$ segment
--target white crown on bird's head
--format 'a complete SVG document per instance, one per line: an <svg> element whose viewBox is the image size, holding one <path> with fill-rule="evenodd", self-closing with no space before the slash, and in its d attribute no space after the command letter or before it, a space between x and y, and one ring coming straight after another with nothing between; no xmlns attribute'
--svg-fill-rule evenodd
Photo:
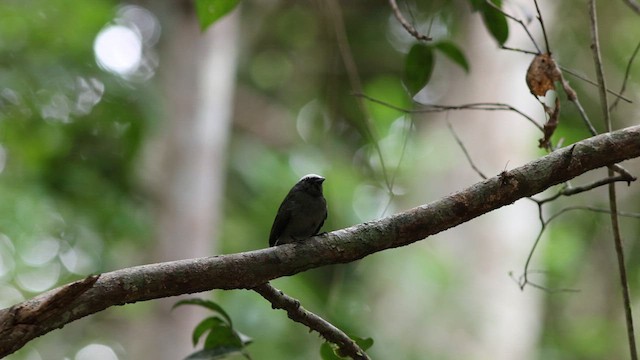
<svg viewBox="0 0 640 360"><path fill-rule="evenodd" d="M324 180L326 179L322 176L315 174L306 174L308 175L304 175L299 181L302 181L308 179L320 179Z"/></svg>

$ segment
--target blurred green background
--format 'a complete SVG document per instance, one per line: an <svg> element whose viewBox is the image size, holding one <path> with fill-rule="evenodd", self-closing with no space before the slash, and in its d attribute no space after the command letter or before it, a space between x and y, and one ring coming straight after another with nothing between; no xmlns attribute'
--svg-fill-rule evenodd
<svg viewBox="0 0 640 360"><path fill-rule="evenodd" d="M152 262L245 251L265 247L274 213L289 188L305 173L323 174L330 215L322 231L332 231L426 203L479 181L446 125L450 121L481 171L491 176L544 154L536 147L541 134L514 113L460 112L407 114L353 95L359 92L404 109L419 109L413 101L453 105L474 102L512 103L542 124L544 113L523 82L531 56L499 49L468 1L402 2L400 8L419 31L458 45L471 65L468 73L441 53L436 53L430 83L412 99L402 84L405 58L414 41L398 24L385 1L315 2L273 1L244 2L231 14L201 34L190 0L170 3L50 0L1 1L0 6L0 308L84 276ZM581 292L546 292L529 287L522 293L509 274L518 277L539 229L537 206L526 200L409 247L387 251L350 264L322 268L274 281L274 285L349 333L376 340L369 354L376 359L625 359L626 338L608 215L572 211L551 223L534 258L534 280L550 289L572 288ZM194 351L189 342L194 324L206 315L183 308L169 311L176 298L109 309L32 341L9 359L179 359ZM233 318L237 329L255 339L248 349L254 359L318 359L321 340L249 291L234 290L199 295L219 302ZM583 3L540 1L554 55L561 64L594 79L586 7ZM639 18L620 1L599 8L602 47L610 88L618 90L640 35ZM561 124L553 139L568 144L589 136L575 109L562 93ZM622 219L633 297L640 273L639 220ZM607 206L605 188L546 205L545 217L569 205ZM596 88L567 74L597 128L602 129ZM616 129L638 123L638 105L621 103L613 113ZM637 185L619 186L620 208L639 213ZM504 9L522 18L533 20L535 7L530 1L513 1ZM508 45L533 50L521 28L511 23ZM638 65L633 63L625 96L638 100ZM572 182L577 186L605 175L602 170ZM543 42L536 21L529 22L539 43ZM633 160L624 165L637 175L640 165Z"/></svg>

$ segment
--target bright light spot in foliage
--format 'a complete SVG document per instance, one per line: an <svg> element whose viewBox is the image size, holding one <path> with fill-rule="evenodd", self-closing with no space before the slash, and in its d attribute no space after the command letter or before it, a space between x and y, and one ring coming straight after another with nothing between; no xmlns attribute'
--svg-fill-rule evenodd
<svg viewBox="0 0 640 360"><path fill-rule="evenodd" d="M16 279L18 284L22 289L30 292L39 293L48 290L56 284L60 275L60 267L59 263L50 263L37 268L23 268L20 273L17 274Z"/></svg>
<svg viewBox="0 0 640 360"><path fill-rule="evenodd" d="M118 360L119 358L111 347L105 345L99 344L90 344L79 350L75 356L75 360Z"/></svg>
<svg viewBox="0 0 640 360"><path fill-rule="evenodd" d="M115 19L98 34L94 43L94 51L97 63L104 69L129 81L146 81L153 76L158 65L158 58L153 48L159 39L161 30L158 19L150 12L141 6L128 5L120 8Z"/></svg>
<svg viewBox="0 0 640 360"><path fill-rule="evenodd" d="M36 241L34 241L32 245L23 250L20 255L25 264L36 266L44 265L58 255L60 245L58 239L46 236Z"/></svg>
<svg viewBox="0 0 640 360"><path fill-rule="evenodd" d="M131 75L137 70L142 58L142 41L138 33L126 26L120 25L111 25L102 30L96 38L94 45L94 50L98 64L106 70L119 75L124 76Z"/></svg>

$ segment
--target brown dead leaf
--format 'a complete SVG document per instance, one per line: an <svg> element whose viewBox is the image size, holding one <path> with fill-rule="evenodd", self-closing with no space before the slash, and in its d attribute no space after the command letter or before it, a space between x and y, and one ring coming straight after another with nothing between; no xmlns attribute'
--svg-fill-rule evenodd
<svg viewBox="0 0 640 360"><path fill-rule="evenodd" d="M544 137L541 139L539 139L539 148L544 148L552 151L551 144L551 137L555 131L557 127L559 122L560 104L559 100L556 96L554 108L550 108L545 105L545 112L549 113L549 118L544 127Z"/></svg>
<svg viewBox="0 0 640 360"><path fill-rule="evenodd" d="M536 56L531 63L527 71L526 77L526 81L531 93L535 96L537 100L541 102L549 118L547 122L544 126L544 138L540 140L538 147L550 149L551 147L550 139L558 125L559 121L560 104L557 97L553 108L547 107L539 97L545 97L550 90L556 91L555 81L562 81L560 72L554 60L549 53L543 53Z"/></svg>
<svg viewBox="0 0 640 360"><path fill-rule="evenodd" d="M559 71L553 59L550 54L546 53L535 56L527 71L526 80L528 86L532 94L536 96L545 96L548 90L555 90L554 82L562 80L561 79Z"/></svg>

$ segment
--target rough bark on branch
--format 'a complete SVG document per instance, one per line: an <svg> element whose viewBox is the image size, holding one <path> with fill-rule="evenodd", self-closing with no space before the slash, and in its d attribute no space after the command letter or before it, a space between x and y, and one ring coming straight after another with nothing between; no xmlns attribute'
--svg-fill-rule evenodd
<svg viewBox="0 0 640 360"><path fill-rule="evenodd" d="M410 244L465 222L522 198L536 194L552 186L571 179L588 171L640 156L640 125L593 137L556 151L548 155L430 203L376 221L360 224L322 236L317 236L301 243L285 245L241 253L144 265L118 270L46 292L34 298L0 311L0 357L13 353L29 341L82 317L98 312L111 306L215 289L249 289L279 277L292 275L309 269L332 264L351 262L376 252ZM71 291L68 287L79 288L83 291ZM24 310L29 308L29 316L24 316ZM42 306L53 303L57 306ZM62 290L66 295L59 295Z"/></svg>

